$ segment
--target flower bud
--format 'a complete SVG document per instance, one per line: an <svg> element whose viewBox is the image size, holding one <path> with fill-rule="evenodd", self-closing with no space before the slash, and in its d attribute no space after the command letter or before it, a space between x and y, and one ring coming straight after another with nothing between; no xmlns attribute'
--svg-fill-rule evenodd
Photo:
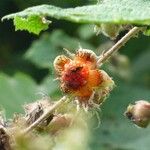
<svg viewBox="0 0 150 150"><path fill-rule="evenodd" d="M150 103L146 101L142 100L138 101L134 103L136 104L132 105L131 104L127 107L127 111L125 112L125 116L129 119L135 124L140 127L145 128L149 125L150 121Z"/></svg>
<svg viewBox="0 0 150 150"><path fill-rule="evenodd" d="M99 25L96 25L94 29L94 30L98 36L99 33L102 33L106 36L112 39L112 40L116 39L116 38L119 34L119 33L122 29L123 28L119 25L113 24L107 24L103 23Z"/></svg>
<svg viewBox="0 0 150 150"><path fill-rule="evenodd" d="M52 120L48 126L47 130L52 134L55 134L67 127L69 127L69 126L71 123L72 119L72 115L68 114L64 114L64 115L59 114L59 115L54 116Z"/></svg>

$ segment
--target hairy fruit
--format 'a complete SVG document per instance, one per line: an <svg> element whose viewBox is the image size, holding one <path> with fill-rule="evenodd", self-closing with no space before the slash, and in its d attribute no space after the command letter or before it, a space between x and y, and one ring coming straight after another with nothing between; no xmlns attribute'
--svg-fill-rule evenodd
<svg viewBox="0 0 150 150"><path fill-rule="evenodd" d="M54 64L55 70L58 76L60 81L60 85L63 92L74 95L79 102L82 103L89 105L89 103L93 102L97 104L100 104L104 98L108 95L114 84L113 80L109 77L105 71L101 70L99 70L97 62L97 58L96 54L92 51L91 50L83 49L80 48L76 53L72 59L67 57L64 55L57 56L55 60L54 59ZM92 96L95 99L91 99Z"/></svg>

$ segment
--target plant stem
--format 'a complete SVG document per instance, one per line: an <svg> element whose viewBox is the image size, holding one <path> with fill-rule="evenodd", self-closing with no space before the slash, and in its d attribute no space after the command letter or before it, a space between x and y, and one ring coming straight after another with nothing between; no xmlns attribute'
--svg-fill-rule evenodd
<svg viewBox="0 0 150 150"><path fill-rule="evenodd" d="M100 65L104 63L105 61L111 57L113 53L117 51L123 46L124 46L124 45L127 41L141 30L141 28L137 27L132 28L124 37L123 37L113 46L107 51L101 55L100 56L98 60L98 64Z"/></svg>
<svg viewBox="0 0 150 150"><path fill-rule="evenodd" d="M111 48L106 52L100 56L98 60L98 64L100 64L100 65L110 57L111 57L112 54L118 50L132 37L141 30L139 29L141 28L135 27L132 29L123 37ZM42 122L48 118L52 113L55 110L67 100L67 97L65 96L63 97L56 103L52 106L50 106L50 108L40 117L33 123L23 131L23 134L25 134L29 132L35 128Z"/></svg>
<svg viewBox="0 0 150 150"><path fill-rule="evenodd" d="M55 110L61 105L65 102L67 101L67 96L63 96L61 99L52 106L50 106L48 110L41 116L33 123L28 127L24 130L22 134L25 134L29 132L38 126L39 124L45 120L51 115L54 110Z"/></svg>

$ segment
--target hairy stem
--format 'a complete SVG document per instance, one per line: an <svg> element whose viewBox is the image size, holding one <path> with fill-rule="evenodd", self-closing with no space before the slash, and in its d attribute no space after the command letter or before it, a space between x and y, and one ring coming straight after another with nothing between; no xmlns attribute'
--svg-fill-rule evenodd
<svg viewBox="0 0 150 150"><path fill-rule="evenodd" d="M33 123L23 131L23 134L25 134L29 132L35 128L42 122L46 120L53 112L54 111L65 102L67 101L67 96L62 97L58 102L57 102L52 106L50 106L48 110L40 117Z"/></svg>
<svg viewBox="0 0 150 150"><path fill-rule="evenodd" d="M105 61L111 57L113 53L117 51L123 46L124 46L124 45L127 41L141 30L141 28L137 27L132 28L124 37L123 37L113 46L107 51L101 55L100 56L98 60L98 64L100 65L104 63Z"/></svg>

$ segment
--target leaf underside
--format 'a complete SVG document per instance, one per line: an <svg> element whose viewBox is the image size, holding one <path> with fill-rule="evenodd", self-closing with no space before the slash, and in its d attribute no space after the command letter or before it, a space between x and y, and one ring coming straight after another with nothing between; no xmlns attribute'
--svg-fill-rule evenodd
<svg viewBox="0 0 150 150"><path fill-rule="evenodd" d="M57 7L50 5L42 5L28 8L23 11L5 16L1 19L13 19L17 17L22 18L27 18L27 19L31 16L37 16L42 17L40 16L48 17L52 17L58 19L62 19L78 23L86 23L99 24L103 23L114 24L119 24L148 25L150 24L150 1L146 0L117 0L104 0L99 3L100 4L71 8L67 8L65 9ZM18 27L18 26L15 28L19 29L23 29L25 27ZM28 30L31 32L30 28L26 30Z"/></svg>

